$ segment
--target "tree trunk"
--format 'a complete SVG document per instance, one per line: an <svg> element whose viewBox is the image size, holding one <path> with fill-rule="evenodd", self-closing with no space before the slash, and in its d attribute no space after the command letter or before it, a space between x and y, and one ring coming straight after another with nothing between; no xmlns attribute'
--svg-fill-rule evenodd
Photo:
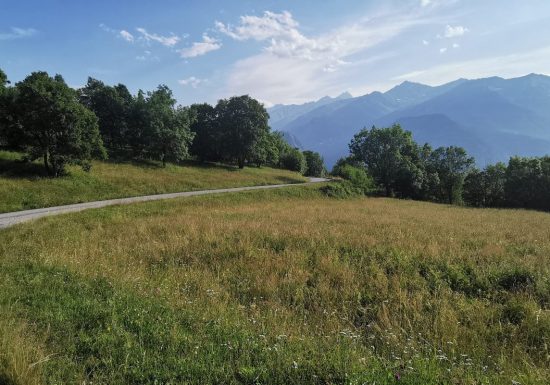
<svg viewBox="0 0 550 385"><path fill-rule="evenodd" d="M51 171L49 166L48 157L48 153L46 150L43 155L43 159L44 165L48 175L51 175Z"/></svg>
<svg viewBox="0 0 550 385"><path fill-rule="evenodd" d="M239 169L243 169L244 167L245 161L244 157L239 157L238 160L238 165Z"/></svg>

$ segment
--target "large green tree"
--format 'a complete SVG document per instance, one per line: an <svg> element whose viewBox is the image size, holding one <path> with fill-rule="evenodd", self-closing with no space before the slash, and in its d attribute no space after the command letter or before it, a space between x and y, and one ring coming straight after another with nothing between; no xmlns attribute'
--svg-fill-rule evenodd
<svg viewBox="0 0 550 385"><path fill-rule="evenodd" d="M237 162L239 168L244 168L246 161L254 158L259 148L258 144L269 132L268 120L269 116L265 108L261 103L247 95L244 95L220 100L216 106L216 112L219 124L220 136L223 146L223 156L228 160Z"/></svg>
<svg viewBox="0 0 550 385"><path fill-rule="evenodd" d="M165 165L167 161L172 161L176 162L185 159L189 154L188 150L194 135L190 129L191 124L194 119L194 113L188 108L176 107L176 101L173 97L171 90L166 85L161 85L154 91L149 93L146 102L146 107L148 122L146 135L147 139L145 150L149 158L159 160Z"/></svg>
<svg viewBox="0 0 550 385"><path fill-rule="evenodd" d="M458 203L462 200L462 195L464 180L468 174L473 169L475 162L473 158L468 156L465 150L460 147L451 146L449 147L440 147L434 150L428 158L429 169L434 170L437 174L439 179L440 199L446 201L451 204Z"/></svg>
<svg viewBox="0 0 550 385"><path fill-rule="evenodd" d="M194 138L190 148L190 153L200 161L218 161L222 159L223 146L219 124L215 108L207 103L201 104L193 104L190 108L195 118L189 129L194 133Z"/></svg>
<svg viewBox="0 0 550 385"><path fill-rule="evenodd" d="M489 165L482 171L476 169L469 173L464 182L464 188L463 197L466 204L477 207L504 207L506 202L505 195L506 173L506 165L500 162L494 165Z"/></svg>
<svg viewBox="0 0 550 385"><path fill-rule="evenodd" d="M403 130L397 123L391 127L381 128L364 129L354 136L350 144L350 151L354 159L364 164L368 172L383 189L386 196L400 195L407 197L414 197L421 188L422 176L418 145L413 141L411 132Z"/></svg>
<svg viewBox="0 0 550 385"><path fill-rule="evenodd" d="M45 167L49 175L58 176L62 174L66 164L78 164L88 170L93 155L102 159L106 156L98 128L97 118L94 113L79 103L77 93L67 85L61 76L50 77L47 72L34 72L17 85L16 108L17 124L27 156L31 160L42 158Z"/></svg>
<svg viewBox="0 0 550 385"><path fill-rule="evenodd" d="M98 118L100 131L104 144L109 151L110 155L123 156L128 147L129 142L128 137L129 115L131 110L133 99L125 86L121 84L113 87L109 86L98 80L90 77L85 87L79 89L79 95L81 103L94 112Z"/></svg>

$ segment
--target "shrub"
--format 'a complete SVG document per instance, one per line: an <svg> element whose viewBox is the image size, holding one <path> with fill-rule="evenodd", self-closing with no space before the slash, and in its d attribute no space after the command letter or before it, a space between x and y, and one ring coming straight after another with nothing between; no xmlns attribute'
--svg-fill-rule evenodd
<svg viewBox="0 0 550 385"><path fill-rule="evenodd" d="M535 283L535 278L531 272L525 270L515 269L514 270L501 272L496 278L496 285L500 288L507 291L520 291L525 289L531 286Z"/></svg>
<svg viewBox="0 0 550 385"><path fill-rule="evenodd" d="M517 325L521 324L528 314L528 310L524 304L513 301L515 302L510 302L505 305L502 310L501 317L501 322L507 322L512 324Z"/></svg>
<svg viewBox="0 0 550 385"><path fill-rule="evenodd" d="M280 163L282 168L287 169L291 171L295 171L299 172L303 174L306 170L306 161L304 156L300 150L296 149L292 149L280 156Z"/></svg>
<svg viewBox="0 0 550 385"><path fill-rule="evenodd" d="M320 190L323 194L329 197L343 199L363 194L363 191L355 186L349 181L337 181L321 187Z"/></svg>
<svg viewBox="0 0 550 385"><path fill-rule="evenodd" d="M367 194L373 192L375 188L375 184L372 178L367 174L365 170L359 167L353 166L349 164L344 164L333 170L333 174L336 170L337 173L336 176L339 176L348 181L356 188L360 190L362 194Z"/></svg>
<svg viewBox="0 0 550 385"><path fill-rule="evenodd" d="M306 168L305 175L312 177L323 177L325 170L324 163L323 159L319 153L311 151L304 151L303 154L305 158L306 164Z"/></svg>

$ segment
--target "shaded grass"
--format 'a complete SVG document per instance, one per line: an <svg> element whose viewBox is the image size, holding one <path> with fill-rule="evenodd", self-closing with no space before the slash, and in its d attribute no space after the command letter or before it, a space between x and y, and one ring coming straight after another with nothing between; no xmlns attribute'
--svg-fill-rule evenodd
<svg viewBox="0 0 550 385"><path fill-rule="evenodd" d="M91 172L87 173L76 167L69 167L69 175L53 179L46 176L41 165L35 162L31 163L21 161L21 155L13 152L0 151L0 212L6 212L107 199L144 195L196 190L233 187L302 182L306 179L297 173L284 170L267 168L246 168L242 170L227 166L194 164L190 162L183 165L168 164L165 168L154 162L124 163L94 162Z"/></svg>
<svg viewBox="0 0 550 385"><path fill-rule="evenodd" d="M44 354L63 353L39 365L44 383L91 381L98 383L204 383L396 383L415 384L510 384L512 380L527 384L545 384L549 375L550 215L528 211L467 209L429 203L361 198L342 200L323 198L315 186L148 203L103 209L45 219L0 231L0 304L25 325L32 325L36 341L43 341ZM2 362L0 373L10 371L10 365Z"/></svg>

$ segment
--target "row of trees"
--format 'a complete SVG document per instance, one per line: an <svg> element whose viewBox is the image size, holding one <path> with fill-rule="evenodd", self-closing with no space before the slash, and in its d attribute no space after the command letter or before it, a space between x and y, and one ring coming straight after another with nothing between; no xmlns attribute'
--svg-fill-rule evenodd
<svg viewBox="0 0 550 385"><path fill-rule="evenodd" d="M357 167L366 171L384 195L397 197L458 204L464 203L475 207L519 207L550 210L550 157L532 158L512 157L507 165L500 163L488 166L483 170L476 169L474 160L463 148L454 146L432 149L428 144L420 145L414 141L410 132L404 130L398 125L386 128L364 129L354 136L349 146L351 156L339 160L332 173L344 176L345 166Z"/></svg>
<svg viewBox="0 0 550 385"><path fill-rule="evenodd" d="M79 164L88 169L92 158L103 159L107 157L120 160L141 159L176 162L192 157L201 161L221 162L237 164L240 169L247 164L281 167L315 176L320 175L324 171L322 159L317 153L305 152L292 148L279 133L271 132L268 123L269 116L263 105L247 95L220 100L216 106L198 104L187 107L178 106L170 89L163 85L151 92L138 91L137 95L132 95L124 84L110 86L90 77L85 86L78 90L71 89L59 74L51 78L46 72L35 72L14 86L10 86L4 73L0 70L0 145L26 152L28 160L42 159L49 174L55 176L62 174L66 164Z"/></svg>
<svg viewBox="0 0 550 385"><path fill-rule="evenodd" d="M406 198L452 203L460 202L465 177L473 168L475 163L474 159L468 156L465 150L459 147L441 147L434 150L427 144L420 146L414 141L410 132L403 130L398 124L388 128L380 128L364 129L354 136L350 144L350 157L339 161L337 167L343 163L348 163L365 168L367 172L380 187L384 195Z"/></svg>
<svg viewBox="0 0 550 385"><path fill-rule="evenodd" d="M465 203L476 207L504 207L527 208L550 211L550 156L532 158L512 157L507 164L499 163L487 166L484 170L474 170L465 178L464 197Z"/></svg>

